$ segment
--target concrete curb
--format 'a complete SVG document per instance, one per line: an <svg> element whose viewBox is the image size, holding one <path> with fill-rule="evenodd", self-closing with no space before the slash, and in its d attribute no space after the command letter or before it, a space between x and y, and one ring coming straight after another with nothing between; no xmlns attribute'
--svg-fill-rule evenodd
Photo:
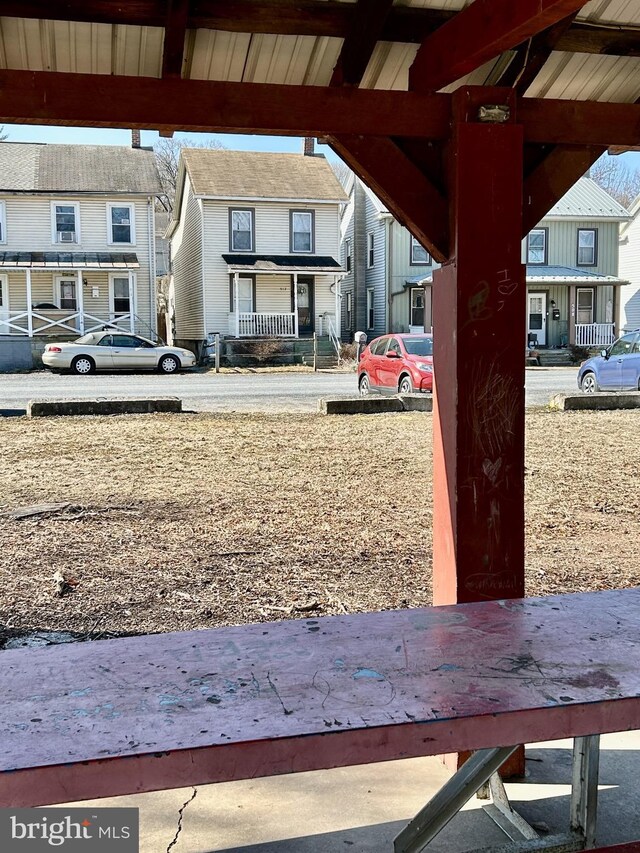
<svg viewBox="0 0 640 853"><path fill-rule="evenodd" d="M111 398L67 399L51 400L46 399L32 400L27 403L27 417L96 415L144 414L149 413L180 413L182 409L182 400L176 397L136 398L115 397Z"/></svg>
<svg viewBox="0 0 640 853"><path fill-rule="evenodd" d="M432 396L427 394L413 394L400 396L382 396L372 395L364 397L357 396L334 398L320 398L318 402L318 411L322 414L328 415L339 414L371 414L395 412L415 411L432 412Z"/></svg>
<svg viewBox="0 0 640 853"><path fill-rule="evenodd" d="M626 393L601 393L574 395L556 395L551 397L549 405L551 409L562 411L579 411L586 410L590 411L627 409L640 408L640 392L630 392Z"/></svg>

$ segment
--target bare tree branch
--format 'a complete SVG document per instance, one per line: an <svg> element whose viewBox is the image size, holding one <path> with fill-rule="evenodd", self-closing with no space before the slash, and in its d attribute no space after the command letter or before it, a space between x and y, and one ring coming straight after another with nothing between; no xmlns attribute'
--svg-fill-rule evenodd
<svg viewBox="0 0 640 853"><path fill-rule="evenodd" d="M210 140L206 142L201 142L188 138L177 139L173 137L169 138L161 137L154 147L157 165L164 191L169 201L170 208L172 208L175 196L179 157L182 148L191 148L222 149L226 147L216 140Z"/></svg>
<svg viewBox="0 0 640 853"><path fill-rule="evenodd" d="M623 206L628 209L634 200L640 193L640 170L629 168L616 157L605 154L594 164L589 173L591 178Z"/></svg>

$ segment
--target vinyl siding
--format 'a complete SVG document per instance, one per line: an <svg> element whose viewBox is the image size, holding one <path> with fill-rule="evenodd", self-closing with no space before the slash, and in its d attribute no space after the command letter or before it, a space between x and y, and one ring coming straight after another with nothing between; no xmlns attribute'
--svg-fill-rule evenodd
<svg viewBox="0 0 640 853"><path fill-rule="evenodd" d="M579 267L594 273L618 276L618 243L619 223L588 220L558 221L549 219L542 221L538 227L549 229L548 238L548 264L577 268L577 251L578 229L597 229L597 262L596 266ZM523 242L522 259L526 263L526 251L527 243L526 238Z"/></svg>
<svg viewBox="0 0 640 853"><path fill-rule="evenodd" d="M365 210L365 286L362 292L358 291L356 298L356 316L359 330L367 331L369 340L386 332L386 289L387 267L387 227L388 217L382 218L374 206L368 194L365 194L366 203ZM367 291L370 287L374 289L374 319L375 325L373 330L367 329ZM372 232L374 236L374 265L371 269L368 265L369 247L369 236Z"/></svg>
<svg viewBox="0 0 640 853"><path fill-rule="evenodd" d="M136 288L136 311L141 321L138 330L143 335L156 328L155 307L155 281L151 282L149 250L148 206L147 199L120 196L92 198L73 196L13 196L2 197L6 207L6 242L0 245L0 251L51 252L131 252L136 254L141 268L135 270ZM81 242L76 244L52 243L52 228L51 205L53 201L60 203L77 203L79 207L80 234ZM110 203L134 204L136 244L109 244L107 210ZM88 282L83 291L85 312L106 320L109 309L108 288L108 272L82 271L82 278ZM33 303L46 301L56 303L54 284L55 278L65 270L54 270L44 273L32 272ZM9 273L10 311L26 309L26 290L24 273ZM92 298L92 286L95 281L101 292L97 299ZM156 236L152 233L152 245Z"/></svg>
<svg viewBox="0 0 640 853"><path fill-rule="evenodd" d="M410 286L405 286L408 279L412 279L418 276L427 276L440 266L437 262L423 265L411 265L410 260L411 234L406 228L394 221L392 239L392 258L390 280L390 285L393 301L392 305L390 331L395 332L408 332L410 320ZM425 325L428 329L431 325L431 292L428 286L425 293Z"/></svg>
<svg viewBox="0 0 640 853"><path fill-rule="evenodd" d="M229 253L229 208L250 207L255 210L255 253L260 254L290 254L290 209L315 211L315 255L328 255L339 261L339 205L292 205L268 201L251 204L223 202L203 199L204 241L204 267L207 332L218 332L225 335L230 334L230 278L227 265L222 256ZM291 313L291 274L275 275L258 275L256 282L256 310L260 312ZM314 306L315 324L318 330L318 316L325 311L335 316L335 295L328 290L334 279L331 275L315 275L315 302ZM300 263L304 264L305 255L300 253Z"/></svg>
<svg viewBox="0 0 640 853"><path fill-rule="evenodd" d="M631 282L621 288L621 320L623 328L628 330L640 328L640 206L635 213L635 217L624 231L620 244L620 277Z"/></svg>
<svg viewBox="0 0 640 853"><path fill-rule="evenodd" d="M354 329L348 327L347 316L347 294L350 293L353 300L355 271L357 262L356 256L355 226L357 221L356 210L356 191L357 181L355 178L350 193L349 201L343 212L341 228L340 262L346 271L347 254L346 241L349 240L351 245L351 269L343 278L341 284L341 291L342 297L340 301L340 335L342 340L350 343Z"/></svg>
<svg viewBox="0 0 640 853"><path fill-rule="evenodd" d="M202 216L198 200L194 197L188 175L186 175L179 221L171 240L172 273L174 294L175 316L175 339L185 341L202 341L206 338L202 285ZM223 331L212 328L206 331Z"/></svg>

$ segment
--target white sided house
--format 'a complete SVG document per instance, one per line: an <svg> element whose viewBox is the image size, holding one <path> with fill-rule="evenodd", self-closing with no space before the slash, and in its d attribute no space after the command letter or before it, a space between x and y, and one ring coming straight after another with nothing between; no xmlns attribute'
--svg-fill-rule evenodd
<svg viewBox="0 0 640 853"><path fill-rule="evenodd" d="M627 331L632 331L640 328L640 194L632 204L629 211L631 216L630 220L621 226L619 246L620 274L628 282L622 289L621 295L622 309L622 330Z"/></svg>
<svg viewBox="0 0 640 853"><path fill-rule="evenodd" d="M185 149L181 154L173 221L170 225L174 341L200 352L216 334L226 341L227 352L232 341L269 338L297 340L315 335L337 341L336 317L339 313L339 283L343 272L339 262L340 209L347 197L326 159L307 148L307 155L199 149Z"/></svg>
<svg viewBox="0 0 640 853"><path fill-rule="evenodd" d="M153 152L139 147L66 145L2 142L0 146L0 368L28 367L33 354L42 350L49 339L68 340L109 325L148 336L156 331L154 199L162 193Z"/></svg>

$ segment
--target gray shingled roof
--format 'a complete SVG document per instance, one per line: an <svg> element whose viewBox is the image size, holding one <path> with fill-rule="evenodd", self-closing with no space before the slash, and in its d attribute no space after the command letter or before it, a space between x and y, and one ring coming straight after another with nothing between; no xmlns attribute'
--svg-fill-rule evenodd
<svg viewBox="0 0 640 853"><path fill-rule="evenodd" d="M122 193L156 195L162 192L153 151L140 148L100 145L72 145L1 142L0 147L0 191L103 193Z"/></svg>
<svg viewBox="0 0 640 853"><path fill-rule="evenodd" d="M285 199L302 199L325 201L347 201L346 193L326 159L321 156L305 156L300 154L198 149L184 149L182 155L196 195L222 198Z"/></svg>

